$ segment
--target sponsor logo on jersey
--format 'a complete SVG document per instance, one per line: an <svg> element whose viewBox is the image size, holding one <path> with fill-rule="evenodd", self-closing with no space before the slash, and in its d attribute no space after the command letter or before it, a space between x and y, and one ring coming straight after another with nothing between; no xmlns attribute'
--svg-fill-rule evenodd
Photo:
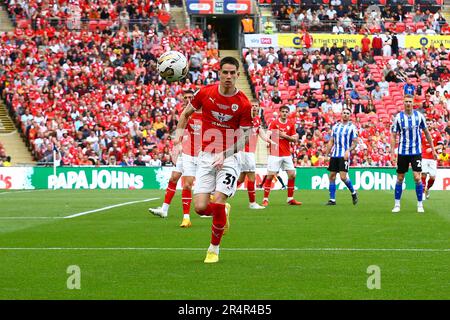
<svg viewBox="0 0 450 320"><path fill-rule="evenodd" d="M217 104L217 106L221 109L226 110L230 108L229 106L221 104Z"/></svg>

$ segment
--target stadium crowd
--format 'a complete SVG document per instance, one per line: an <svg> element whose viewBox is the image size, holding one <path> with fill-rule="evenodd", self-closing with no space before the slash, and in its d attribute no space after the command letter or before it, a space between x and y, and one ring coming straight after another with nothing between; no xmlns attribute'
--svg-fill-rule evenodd
<svg viewBox="0 0 450 320"><path fill-rule="evenodd" d="M441 9L437 7L433 10L431 6L417 7L410 6L393 2L389 5L382 6L378 6L379 10L372 10L373 7L364 7L355 5L347 2L335 1L319 4L314 6L302 4L297 4L291 1L270 1L271 5L273 20L275 20L275 26L279 32L287 31L296 32L299 28L317 31L329 32L339 34L347 33L356 34L383 32L404 33L443 34L450 34L450 28L448 23L442 13Z"/></svg>
<svg viewBox="0 0 450 320"><path fill-rule="evenodd" d="M212 32L205 32L199 28L183 30L168 26L161 32L152 24L144 34L135 24L133 29L123 26L116 30L112 26L104 29L71 31L67 28L55 29L50 25L36 31L17 28L14 33L2 33L1 38L0 65L1 93L9 108L15 115L35 157L41 163L53 163L53 145L61 152L61 164L67 165L119 164L124 165L171 165L169 151L171 144L170 132L175 128L180 112L183 90L197 88L217 79L218 55L216 35ZM170 85L160 79L156 69L156 57L170 48L182 52L190 59L190 71L188 79L183 83ZM208 42L203 37L204 32Z"/></svg>
<svg viewBox="0 0 450 320"><path fill-rule="evenodd" d="M108 19L101 13L106 10L111 16L126 11L131 19L102 27L86 25L79 30L72 30L73 24L65 23L74 17L59 14L68 13L73 1L52 2L51 10L37 2L10 0L9 5L10 11L18 25L14 33L1 33L0 64L0 92L14 116L36 160L43 164L50 164L55 160L63 165L99 165L150 166L173 165L169 152L172 146L171 135L176 126L182 106L182 95L185 89L195 89L216 81L219 59L217 38L210 26L206 29L179 29L152 19L144 32L134 21L137 13L150 12L141 5L149 2L103 1L77 1L83 16L91 17L92 11L100 11L100 19ZM434 119L438 128L449 133L449 71L446 65L450 60L445 47L418 50L391 48L391 56L377 55L374 48L362 43L360 49L324 47L317 51L287 52L283 49L252 49L245 56L246 67L264 112L264 120L266 124L277 115L277 108L285 103L292 109L291 118L296 120L301 141L293 147L296 166L320 166L324 164L325 145L330 137L331 125L340 118L342 107L351 107L360 133L359 145L352 158L352 166L389 166L389 128L391 116L398 111L404 91L413 90L419 108ZM187 79L181 83L168 84L158 76L155 58L168 49L180 51L189 58L190 73ZM24 18L33 20L36 30L29 26L25 29L20 28L19 21ZM443 153L439 165L450 165L447 154ZM56 23L44 23L51 20L46 14L61 17ZM163 1L153 3L157 7L168 2ZM58 151L54 160L54 150Z"/></svg>
<svg viewBox="0 0 450 320"><path fill-rule="evenodd" d="M87 27L92 30L110 28L117 30L124 26L129 27L132 31L135 25L144 29L153 24L158 26L159 32L170 22L170 9L172 4L180 5L181 1L175 0L137 1L123 0L118 1L112 0L96 0L92 1L82 0L51 0L41 1L33 0L29 1L17 0L7 0L7 10L13 23L20 28L27 29L41 30L50 26L57 29L63 29L76 30Z"/></svg>
<svg viewBox="0 0 450 320"><path fill-rule="evenodd" d="M324 166L326 145L330 138L331 125L340 119L342 108L351 108L353 115L353 119L359 130L359 145L353 155L351 166L388 166L392 165L390 157L389 132L393 115L403 108L403 95L410 94L415 96L416 108L433 119L437 130L447 132L445 144L446 148L439 158L439 166L449 166L448 154L450 117L450 74L449 69L450 53L443 45L438 48L406 49L397 48L378 52L372 47L374 41L366 42L363 37L361 45L350 49L345 45L339 49L335 43L331 48L325 45L318 50L306 49L288 52L282 48L276 51L273 47L267 49L259 48L244 49L245 63L254 92L258 93L261 104L265 110L265 121L269 122L278 116L278 108L285 103L290 107L291 117L296 123L301 141L294 146L293 151L298 166Z"/></svg>

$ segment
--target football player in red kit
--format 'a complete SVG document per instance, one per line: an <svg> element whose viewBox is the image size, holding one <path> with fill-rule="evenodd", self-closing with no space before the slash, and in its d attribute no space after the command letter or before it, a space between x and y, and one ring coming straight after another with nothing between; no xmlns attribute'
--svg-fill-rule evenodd
<svg viewBox="0 0 450 320"><path fill-rule="evenodd" d="M434 159L433 156L432 148L428 142L424 134L422 134L422 181L424 188L425 199L429 199L430 195L430 189L433 185L436 177L437 169L437 160ZM427 119L426 121L433 141L434 147L436 151L441 150L444 144L442 137L435 127L435 124L432 119ZM427 180L427 175L429 176L428 181Z"/></svg>
<svg viewBox="0 0 450 320"><path fill-rule="evenodd" d="M186 107L180 117L175 138L175 146L172 151L175 163L181 151L180 145L182 136L191 115L197 110L202 110L202 147L198 157L198 162L194 192L194 204L197 214L212 216L212 223L211 242L204 263L215 263L219 261L219 246L223 235L229 228L231 207L226 200L236 192L237 180L240 174L240 154L249 138L252 125L251 108L250 102L244 93L236 88L236 81L239 76L239 61L232 57L225 57L220 60L219 83L203 87L194 94L191 104ZM210 193L214 193L214 201L210 200Z"/></svg>
<svg viewBox="0 0 450 320"><path fill-rule="evenodd" d="M246 176L247 180L246 187L248 192L249 202L249 209L265 209L265 207L256 203L255 186L255 181L256 163L255 154L258 136L262 138L262 140L268 143L277 144L269 138L264 130L261 126L261 119L258 115L260 109L258 100L252 100L252 110L253 126L250 138L249 143L245 145L245 150L241 152L241 172L238 181L238 188L245 181Z"/></svg>
<svg viewBox="0 0 450 320"><path fill-rule="evenodd" d="M289 111L289 107L283 104L280 108L280 117L274 121L272 121L268 129L271 133L271 139L277 143L277 145L271 145L270 154L268 158L267 171L267 178L264 187L264 196L262 206L268 206L268 200L273 177L277 174L280 169L286 171L288 176L288 185L287 189L288 193L287 201L289 205L299 205L303 204L293 198L295 183L296 171L294 166L290 149L290 143L298 141L298 135L295 128L295 123L288 120Z"/></svg>
<svg viewBox="0 0 450 320"><path fill-rule="evenodd" d="M197 168L197 159L201 144L201 128L202 116L201 112L195 112L191 117L187 125L186 132L183 138L183 146L181 155L176 163L176 166L173 170L166 190L164 202L162 206L157 208L149 208L149 211L153 214L164 218L168 216L169 207L176 191L177 184L180 178L183 177L182 196L183 218L180 227L187 228L191 227L192 224L190 220L190 209L192 198L191 192ZM193 90L187 90L184 94L184 99L185 107L189 104L193 96Z"/></svg>

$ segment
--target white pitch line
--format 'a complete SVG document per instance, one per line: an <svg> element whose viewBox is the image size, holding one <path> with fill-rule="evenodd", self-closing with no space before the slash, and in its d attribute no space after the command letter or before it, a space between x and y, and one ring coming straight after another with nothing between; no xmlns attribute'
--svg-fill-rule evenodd
<svg viewBox="0 0 450 320"><path fill-rule="evenodd" d="M36 220L43 219L41 220L50 219L62 219L65 217L0 217L0 220L31 220L38 219Z"/></svg>
<svg viewBox="0 0 450 320"><path fill-rule="evenodd" d="M77 217L85 215L92 213L108 210L114 208L128 205L138 203L147 202L159 199L160 198L149 198L151 199L146 199L142 200L127 202L109 206L97 209L87 211L75 214L68 216L63 217L64 219L68 219Z"/></svg>
<svg viewBox="0 0 450 320"><path fill-rule="evenodd" d="M435 248L221 248L222 251L252 251L275 252L322 252L320 251L329 252L450 252L450 248L437 249ZM204 251L206 248L168 248L146 247L77 247L41 247L43 248L35 247L0 247L0 250L12 250L35 251Z"/></svg>
<svg viewBox="0 0 450 320"><path fill-rule="evenodd" d="M38 189L34 190L28 190L16 191L12 191L0 192L0 196L6 194L11 194L26 193L42 191L46 191L48 189Z"/></svg>
<svg viewBox="0 0 450 320"><path fill-rule="evenodd" d="M128 205L137 203L153 201L154 200L161 199L159 198L152 198L148 199L140 200L135 201L127 202L109 206L83 212L74 214L68 216L60 217L6 217L0 217L0 220L35 220L56 219L68 219L97 212L108 210L114 208Z"/></svg>

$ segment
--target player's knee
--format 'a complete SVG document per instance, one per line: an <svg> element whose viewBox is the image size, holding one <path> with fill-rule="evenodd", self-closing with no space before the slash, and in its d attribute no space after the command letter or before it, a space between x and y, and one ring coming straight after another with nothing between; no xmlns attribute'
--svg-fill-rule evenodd
<svg viewBox="0 0 450 320"><path fill-rule="evenodd" d="M177 176L173 177L175 176L171 176L169 180L170 183L177 183L179 179L179 177Z"/></svg>
<svg viewBox="0 0 450 320"><path fill-rule="evenodd" d="M192 190L193 182L191 181L185 181L183 185L183 190Z"/></svg>
<svg viewBox="0 0 450 320"><path fill-rule="evenodd" d="M208 203L195 203L194 201L194 209L196 213L200 215L204 215L206 214L207 204Z"/></svg>
<svg viewBox="0 0 450 320"><path fill-rule="evenodd" d="M340 174L340 177L342 181L346 181L347 179L347 174L346 173L344 174Z"/></svg>

